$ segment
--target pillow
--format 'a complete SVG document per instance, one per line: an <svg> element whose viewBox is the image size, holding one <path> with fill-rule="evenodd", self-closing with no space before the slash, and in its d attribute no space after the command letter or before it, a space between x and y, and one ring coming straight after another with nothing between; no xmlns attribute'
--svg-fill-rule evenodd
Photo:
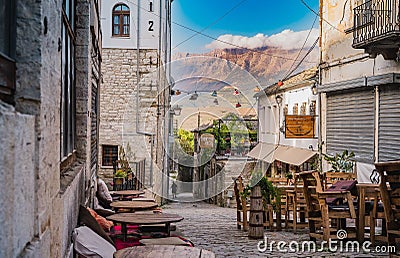
<svg viewBox="0 0 400 258"><path fill-rule="evenodd" d="M86 226L88 227L100 236L106 240L114 246L114 242L112 240L102 228L91 214L84 206L80 205L79 212L78 220L78 224L81 226Z"/></svg>
<svg viewBox="0 0 400 258"><path fill-rule="evenodd" d="M326 191L349 191L354 195L356 195L356 190L357 180L338 180L340 181L336 181L333 185L329 187ZM329 204L334 204L342 198L326 198L326 202Z"/></svg>
<svg viewBox="0 0 400 258"><path fill-rule="evenodd" d="M116 213L112 210L108 209L105 209L100 207L96 209L94 209L98 215L102 216L103 217L107 217L112 215Z"/></svg>
<svg viewBox="0 0 400 258"><path fill-rule="evenodd" d="M84 257L95 257L112 258L116 248L97 234L87 226L83 226L74 229L72 236L75 251L80 255Z"/></svg>
<svg viewBox="0 0 400 258"><path fill-rule="evenodd" d="M98 183L96 195L101 206L102 206L105 208L110 208L109 204L113 201L112 197L105 183L102 179L98 179Z"/></svg>
<svg viewBox="0 0 400 258"><path fill-rule="evenodd" d="M98 198L95 196L94 195L93 202L93 207L95 210L98 209L103 208L99 203Z"/></svg>
<svg viewBox="0 0 400 258"><path fill-rule="evenodd" d="M96 220L99 225L107 232L109 232L111 227L114 225L112 221L109 221L103 217L97 214L97 212L92 209L88 208L88 209L91 214Z"/></svg>

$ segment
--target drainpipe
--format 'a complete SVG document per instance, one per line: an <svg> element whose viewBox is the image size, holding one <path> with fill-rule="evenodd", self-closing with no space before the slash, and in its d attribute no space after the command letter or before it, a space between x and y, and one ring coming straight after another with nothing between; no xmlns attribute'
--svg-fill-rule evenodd
<svg viewBox="0 0 400 258"><path fill-rule="evenodd" d="M318 165L319 163L319 170L321 173L323 168L322 163L322 112L322 98L321 93L318 89L318 113L319 117L318 128L318 142L319 160ZM323 0L320 0L319 16L320 18L320 31L319 46L320 50L318 70L318 85L322 85L322 72L321 65L323 60L322 59L322 35L323 31L322 27L323 23L323 11L322 13L323 7Z"/></svg>
<svg viewBox="0 0 400 258"><path fill-rule="evenodd" d="M137 36L137 65L136 74L137 78L136 93L136 104L137 108L136 115L136 133L140 135L149 136L150 136L151 140L151 151L150 156L151 154L150 169L150 185L152 188L153 184L153 161L154 157L153 153L154 147L154 142L155 134L151 132L143 132L139 130L139 112L138 112L140 108L139 95L140 70L140 35L139 37L140 29L140 2L139 0L137 7L137 28L136 32Z"/></svg>

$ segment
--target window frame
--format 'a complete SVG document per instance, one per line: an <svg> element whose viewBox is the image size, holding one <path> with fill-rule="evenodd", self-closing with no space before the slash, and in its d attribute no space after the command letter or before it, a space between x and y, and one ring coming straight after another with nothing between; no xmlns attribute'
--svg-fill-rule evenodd
<svg viewBox="0 0 400 258"><path fill-rule="evenodd" d="M107 145L102 145L102 153L101 166L104 167L112 167L113 165L113 161L118 160L118 145L113 145L105 144ZM111 161L108 160L111 159ZM107 151L108 149L108 153ZM107 161L106 159L107 157Z"/></svg>
<svg viewBox="0 0 400 258"><path fill-rule="evenodd" d="M14 100L12 98L16 88L16 73L15 56L16 34L16 15L15 11L16 9L14 0L6 0L6 4L4 9L3 9L5 13L0 20L0 22L4 22L4 31L0 32L0 33L4 33L5 40L4 42L4 51L0 50L0 99L1 99L11 104L14 104Z"/></svg>
<svg viewBox="0 0 400 258"><path fill-rule="evenodd" d="M112 10L111 26L112 36L115 37L130 37L130 9L126 4L122 3L115 4ZM118 26L119 32L117 35L114 30L115 26ZM118 23L114 23L114 17L117 16L118 18ZM124 17L127 16L127 20L128 22L126 25L124 22ZM127 34L124 34L124 28L127 27ZM122 10L123 5L124 6L129 10ZM121 10L117 10L116 9L121 6Z"/></svg>
<svg viewBox="0 0 400 258"><path fill-rule="evenodd" d="M76 152L75 148L76 140L76 64L75 51L76 47L75 30L75 12L76 4L75 0L64 0L62 9L61 34L62 32L61 41L62 46L61 51L61 91L60 95L61 101L60 124L61 122L60 131L60 157L62 162L62 167L66 167L63 164L72 164L76 157Z"/></svg>

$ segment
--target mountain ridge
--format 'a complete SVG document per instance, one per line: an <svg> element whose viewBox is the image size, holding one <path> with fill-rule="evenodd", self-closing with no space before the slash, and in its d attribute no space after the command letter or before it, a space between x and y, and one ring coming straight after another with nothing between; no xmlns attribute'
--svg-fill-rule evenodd
<svg viewBox="0 0 400 258"><path fill-rule="evenodd" d="M277 82L278 80L283 79L290 70L293 69L304 56L308 49L304 49L298 57L299 49L292 49L288 50L275 47L266 46L261 48L251 49L229 48L231 49L215 49L205 53L175 53L172 60L177 60L189 57L211 57L225 59L233 65L236 65L250 73L262 86L267 86ZM299 72L310 68L317 65L318 61L318 49L313 49L311 52L299 66L296 70L291 73L293 75ZM210 64L195 68L203 70L196 73L213 74L223 74L222 69L218 69L218 62L208 62ZM297 61L294 61L298 55Z"/></svg>

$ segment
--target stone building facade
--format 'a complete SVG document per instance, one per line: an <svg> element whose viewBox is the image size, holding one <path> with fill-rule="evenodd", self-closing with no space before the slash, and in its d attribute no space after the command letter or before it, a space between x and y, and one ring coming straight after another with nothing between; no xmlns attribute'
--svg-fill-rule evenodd
<svg viewBox="0 0 400 258"><path fill-rule="evenodd" d="M103 34L102 55L103 59L100 101L99 161L99 176L107 182L112 182L113 174L112 160L119 159L119 149L123 146L133 170L135 162L145 160L144 183L147 188L154 191L158 195L162 195L168 188L165 172L167 154L165 150L166 136L169 130L168 115L171 79L169 75L170 49L170 24L171 0L153 1L114 1L103 1L102 8L102 22Z"/></svg>
<svg viewBox="0 0 400 258"><path fill-rule="evenodd" d="M323 151L332 154L346 150L354 152L357 163L356 168L359 182L371 182L369 177L374 168L374 162L386 161L400 159L400 130L398 124L400 117L400 52L400 21L396 18L399 14L399 2L383 0L371 1L333 1L323 0L320 7L321 23L321 55L319 92L321 97L321 139L323 143Z"/></svg>
<svg viewBox="0 0 400 258"><path fill-rule="evenodd" d="M100 4L97 0L79 0L73 1L51 0L28 1L16 0L6 0L0 11L0 23L9 26L0 26L0 64L0 149L3 154L0 159L0 175L2 186L0 190L0 198L3 208L0 212L2 231L0 235L0 257L72 257L71 232L77 225L78 210L79 204L90 205L97 167L97 119L98 108L97 94L100 78L101 51Z"/></svg>

